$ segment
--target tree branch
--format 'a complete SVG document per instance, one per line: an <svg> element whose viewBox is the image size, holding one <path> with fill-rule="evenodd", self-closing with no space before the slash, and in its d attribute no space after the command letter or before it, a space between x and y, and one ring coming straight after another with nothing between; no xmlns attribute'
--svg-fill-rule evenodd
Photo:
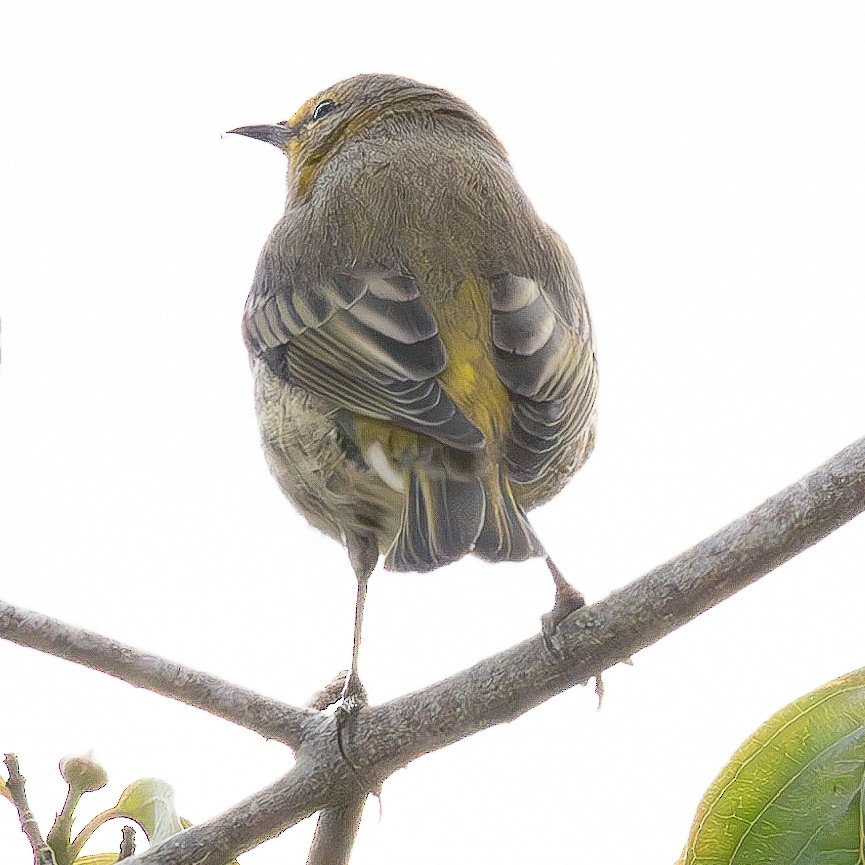
<svg viewBox="0 0 865 865"><path fill-rule="evenodd" d="M72 626L53 618L0 601L0 638L59 657L107 674L131 684L196 707L296 749L303 738L305 725L318 717L318 712L299 708L263 696L206 673L189 668L90 631Z"/></svg>
<svg viewBox="0 0 865 865"><path fill-rule="evenodd" d="M187 829L137 857L127 860L128 865L226 865L239 855L321 810L347 806L358 793L356 782L341 756L336 739L334 717L321 715L318 728L308 737L313 747L304 744L299 751L296 764L284 777L207 822Z"/></svg>
<svg viewBox="0 0 865 865"><path fill-rule="evenodd" d="M54 856L52 851L44 839L30 808L25 789L25 778L21 775L17 757L13 754L6 754L4 761L8 771L8 779L6 786L17 809L22 830L30 843L34 856L34 865L56 865Z"/></svg>
<svg viewBox="0 0 865 865"><path fill-rule="evenodd" d="M348 756L377 783L412 760L497 723L510 721L556 694L595 675L647 647L766 574L837 529L865 509L865 437L846 448L823 465L703 541L597 603L578 610L563 621L556 633L560 657L551 656L540 635L484 660L469 669L421 690L360 711L358 722L342 735Z"/></svg>
<svg viewBox="0 0 865 865"><path fill-rule="evenodd" d="M121 832L121 841L118 858L118 862L122 861L134 855L135 849L135 829L130 825L123 825Z"/></svg>
<svg viewBox="0 0 865 865"><path fill-rule="evenodd" d="M349 859L360 824L367 796L365 792L352 797L343 808L327 808L321 811L307 861L307 865L348 865Z"/></svg>
<svg viewBox="0 0 865 865"><path fill-rule="evenodd" d="M209 822L188 829L129 862L150 865L224 865L237 855L323 808L348 810L359 795L358 777L369 791L377 788L389 775L412 760L497 723L513 719L552 696L603 671L663 637L810 546L865 509L865 440L861 439L822 466L706 540L596 604L576 611L558 627L555 655L547 649L540 634L443 681L380 706L362 708L344 724L341 739L355 768L348 766L339 753L334 717L315 713L299 726L291 712L287 722L300 738L296 765L288 775ZM268 727L268 734L283 741L289 738ZM6 633L0 607L0 636ZM246 700L265 699L243 691Z"/></svg>

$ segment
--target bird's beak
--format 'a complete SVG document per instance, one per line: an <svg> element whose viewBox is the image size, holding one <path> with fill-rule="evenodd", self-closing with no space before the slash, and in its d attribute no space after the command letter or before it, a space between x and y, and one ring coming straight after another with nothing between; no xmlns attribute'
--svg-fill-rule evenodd
<svg viewBox="0 0 865 865"><path fill-rule="evenodd" d="M295 137L296 131L293 127L283 124L276 124L274 125L261 125L241 127L229 130L228 134L237 134L268 142L282 149L291 138Z"/></svg>

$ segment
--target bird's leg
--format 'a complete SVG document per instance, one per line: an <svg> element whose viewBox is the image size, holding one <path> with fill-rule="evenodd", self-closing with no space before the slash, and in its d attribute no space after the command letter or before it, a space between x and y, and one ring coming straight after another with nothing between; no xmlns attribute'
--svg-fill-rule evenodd
<svg viewBox="0 0 865 865"><path fill-rule="evenodd" d="M357 574L357 594L355 612L353 642L351 666L343 687L342 696L342 710L348 713L366 702L366 694L358 674L358 661L361 638L363 611L366 597L369 574Z"/></svg>
<svg viewBox="0 0 865 865"><path fill-rule="evenodd" d="M555 585L555 598L553 608L541 618L542 629L546 644L552 650L552 637L560 624L567 616L585 605L585 597L570 584L549 556L545 560Z"/></svg>
<svg viewBox="0 0 865 865"><path fill-rule="evenodd" d="M367 591L368 580L377 563L378 557L378 546L375 538L365 535L352 537L348 543L349 557L357 579L357 589L351 666L344 684L339 711L343 716L350 714L366 702L366 693L361 682L358 671L358 661L361 638L363 614Z"/></svg>

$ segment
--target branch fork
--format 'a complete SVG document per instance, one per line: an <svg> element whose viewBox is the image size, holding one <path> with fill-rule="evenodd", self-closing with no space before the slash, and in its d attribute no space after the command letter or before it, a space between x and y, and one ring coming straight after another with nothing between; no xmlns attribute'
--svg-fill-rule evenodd
<svg viewBox="0 0 865 865"><path fill-rule="evenodd" d="M541 633L444 680L381 705L360 707L342 727L342 746L355 769L340 754L336 718L318 709L329 699L330 686L303 708L283 703L36 613L0 603L0 637L92 668L204 710L289 746L296 754L296 763L287 775L208 822L183 831L142 854L123 860L131 865L222 865L316 812L321 814L307 865L347 864L367 793L377 789L395 771L420 757L495 724L510 721L556 694L621 663L788 560L865 510L865 439L860 439L818 468L707 539L598 602L572 612L557 626L557 655L551 654Z"/></svg>

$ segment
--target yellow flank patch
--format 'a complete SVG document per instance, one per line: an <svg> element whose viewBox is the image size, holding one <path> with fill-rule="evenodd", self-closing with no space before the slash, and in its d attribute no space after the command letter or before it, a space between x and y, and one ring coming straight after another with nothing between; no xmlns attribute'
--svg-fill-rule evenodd
<svg viewBox="0 0 865 865"><path fill-rule="evenodd" d="M448 355L448 363L439 377L445 389L457 405L484 433L491 443L501 436L507 425L510 405L510 399L495 370L491 337L491 310L487 285L482 288L474 280L462 280L453 298L438 303L433 311L439 327L439 333Z"/></svg>

